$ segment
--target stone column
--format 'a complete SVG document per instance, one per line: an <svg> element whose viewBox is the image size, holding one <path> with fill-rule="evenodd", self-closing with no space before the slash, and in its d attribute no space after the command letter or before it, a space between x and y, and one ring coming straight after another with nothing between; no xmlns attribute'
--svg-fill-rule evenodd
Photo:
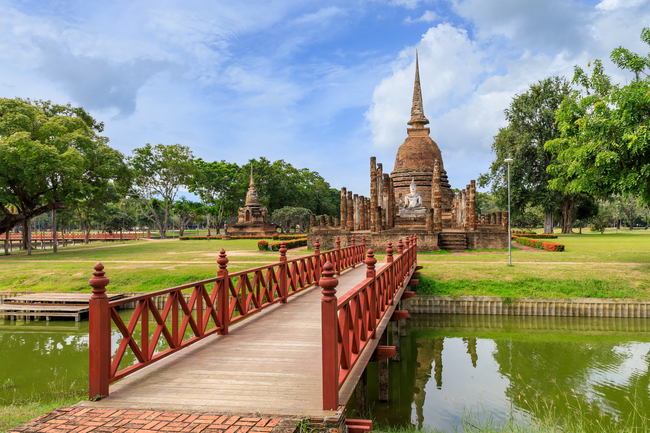
<svg viewBox="0 0 650 433"><path fill-rule="evenodd" d="M382 206L382 210L385 206L383 202L383 196L384 192L383 187L383 168L382 163L378 163L377 166L377 194L378 206Z"/></svg>
<svg viewBox="0 0 650 433"><path fill-rule="evenodd" d="M355 409L359 417L364 418L369 414L369 409L367 391L367 366L363 371L363 372L360 376L354 391Z"/></svg>
<svg viewBox="0 0 650 433"><path fill-rule="evenodd" d="M395 203L395 195L394 182L392 178L390 178L390 189L389 196L390 222L390 228L393 228L395 225L396 210Z"/></svg>
<svg viewBox="0 0 650 433"><path fill-rule="evenodd" d="M470 230L470 184L466 185L465 194L466 194L465 201L465 215L464 222L465 230Z"/></svg>
<svg viewBox="0 0 650 433"><path fill-rule="evenodd" d="M469 212L469 227L470 231L476 231L477 226L476 213L476 184L475 180L471 180L470 185L470 189Z"/></svg>
<svg viewBox="0 0 650 433"><path fill-rule="evenodd" d="M495 213L491 213L490 216L490 224L492 225L496 224L496 215Z"/></svg>
<svg viewBox="0 0 650 433"><path fill-rule="evenodd" d="M359 198L358 194L354 194L353 199L354 213L353 218L354 216L354 231L359 230L360 223L359 220Z"/></svg>
<svg viewBox="0 0 650 433"><path fill-rule="evenodd" d="M370 190L370 228L371 232L377 232L376 215L375 209L378 205L377 194L377 176L376 161L376 157L371 157L370 162L371 181Z"/></svg>
<svg viewBox="0 0 650 433"><path fill-rule="evenodd" d="M327 224L329 228L333 227L333 217L330 215L329 214L327 218L328 220Z"/></svg>
<svg viewBox="0 0 650 433"><path fill-rule="evenodd" d="M347 218L347 228L352 231L354 230L354 212L353 199L353 195L352 191L348 191L347 204L347 209L348 213Z"/></svg>
<svg viewBox="0 0 650 433"><path fill-rule="evenodd" d="M433 221L434 209L427 209L426 211L425 230L428 232L433 232L434 230Z"/></svg>
<svg viewBox="0 0 650 433"><path fill-rule="evenodd" d="M451 220L451 228L453 229L457 229L457 206L459 194L455 194L453 200L452 199Z"/></svg>
<svg viewBox="0 0 650 433"><path fill-rule="evenodd" d="M498 212L496 212L496 225L501 225L502 223L502 212L500 211Z"/></svg>
<svg viewBox="0 0 650 433"><path fill-rule="evenodd" d="M372 219L371 215L371 211L372 207L371 206L371 202L370 198L366 198L366 228L367 230L371 230L371 219Z"/></svg>
<svg viewBox="0 0 650 433"><path fill-rule="evenodd" d="M313 234L316 224L316 217L313 213L311 216L310 214L310 232L312 232Z"/></svg>
<svg viewBox="0 0 650 433"><path fill-rule="evenodd" d="M339 218L334 218L334 224L337 228L338 227L340 226L340 222Z"/></svg>
<svg viewBox="0 0 650 433"><path fill-rule="evenodd" d="M384 228L390 228L390 223L389 225L390 218L388 202L388 197L390 190L390 178L389 174L385 173L383 174L382 189L383 193L382 204L382 208L385 215L384 220Z"/></svg>
<svg viewBox="0 0 650 433"><path fill-rule="evenodd" d="M319 224L320 228L325 228L326 224L326 219L325 215L321 215Z"/></svg>
<svg viewBox="0 0 650 433"><path fill-rule="evenodd" d="M505 231L507 231L508 227L508 213L507 211L503 211L502 214L502 226Z"/></svg>
<svg viewBox="0 0 650 433"><path fill-rule="evenodd" d="M441 181L440 164L438 159L436 159L434 165L434 169L432 183L432 207L433 211L432 216L433 219L432 224L432 230L436 232L442 231L442 218L441 195Z"/></svg>
<svg viewBox="0 0 650 433"><path fill-rule="evenodd" d="M341 225L341 229L345 229L347 225L347 194L346 189L344 186L341 190L341 204L340 209L341 219L340 217Z"/></svg>
<svg viewBox="0 0 650 433"><path fill-rule="evenodd" d="M376 232L378 232L382 230L382 210L380 206L376 206L374 210L376 226Z"/></svg>

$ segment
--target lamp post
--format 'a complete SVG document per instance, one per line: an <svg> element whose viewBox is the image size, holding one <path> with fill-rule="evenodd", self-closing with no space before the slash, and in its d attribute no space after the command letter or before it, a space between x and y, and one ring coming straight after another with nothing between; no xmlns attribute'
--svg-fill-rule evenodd
<svg viewBox="0 0 650 433"><path fill-rule="evenodd" d="M618 234L619 228L619 222L620 218L619 211L619 206L617 203L616 208L616 223L615 221L616 229L616 234Z"/></svg>
<svg viewBox="0 0 650 433"><path fill-rule="evenodd" d="M124 243L124 239L125 221L125 208L126 204L127 203L123 202L121 204L123 212L123 219L122 236L121 234L122 240L121 238L122 243Z"/></svg>
<svg viewBox="0 0 650 433"><path fill-rule="evenodd" d="M509 260L509 266L512 266L511 253L511 217L510 210L511 212L510 205L510 164L515 160L508 158L504 160L508 165L508 238Z"/></svg>

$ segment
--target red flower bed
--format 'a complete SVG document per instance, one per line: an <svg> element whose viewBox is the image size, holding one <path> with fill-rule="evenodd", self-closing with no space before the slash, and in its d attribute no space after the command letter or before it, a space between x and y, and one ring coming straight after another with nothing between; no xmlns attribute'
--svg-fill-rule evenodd
<svg viewBox="0 0 650 433"><path fill-rule="evenodd" d="M520 244L550 251L565 251L565 246L562 244L551 242L546 242L541 240L526 238L528 237L520 237L516 236L512 238L516 242Z"/></svg>

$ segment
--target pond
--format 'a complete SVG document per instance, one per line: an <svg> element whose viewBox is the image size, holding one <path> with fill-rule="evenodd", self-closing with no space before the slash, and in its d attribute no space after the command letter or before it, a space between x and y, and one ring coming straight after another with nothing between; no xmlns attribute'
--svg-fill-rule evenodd
<svg viewBox="0 0 650 433"><path fill-rule="evenodd" d="M389 402L378 402L377 363L370 363L368 371L368 395L371 414L377 422L394 426L415 425L451 430L452 423L458 424L463 413L469 411L485 420L485 414L492 414L496 420L515 414L521 419L537 417L553 402L556 411L566 411L568 402L573 408L582 407L585 417L600 418L601 423L630 416L636 408L642 411L650 407L650 319L603 319L558 317L463 315L413 315L408 321L407 336L401 339L401 362L389 362ZM350 402L348 411L354 410L354 403Z"/></svg>
<svg viewBox="0 0 650 433"><path fill-rule="evenodd" d="M407 335L401 339L401 362L390 362L389 402L378 402L377 363L370 363L368 371L368 388L372 414L375 420L395 426L407 424L450 429L451 422L458 421L464 410L491 414L500 419L514 413L526 418L538 417L543 409L542 399L552 400L561 411L567 402L594 408L593 414L587 410L587 417L601 411L605 419L625 418L636 408L650 408L650 319L619 319L438 315L414 315L408 320ZM87 389L88 353L88 322L40 321L10 323L0 321L0 405L50 391L54 382L59 390L73 383L76 388ZM113 352L118 347L119 333L113 329ZM127 366L135 360L129 352L121 365ZM124 310L120 314L126 322L133 310ZM157 350L167 347L160 343ZM352 401L347 409L355 407Z"/></svg>

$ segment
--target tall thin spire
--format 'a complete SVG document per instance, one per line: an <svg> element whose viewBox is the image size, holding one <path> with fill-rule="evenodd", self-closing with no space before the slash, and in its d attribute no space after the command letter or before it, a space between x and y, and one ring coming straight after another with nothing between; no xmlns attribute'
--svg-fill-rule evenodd
<svg viewBox="0 0 650 433"><path fill-rule="evenodd" d="M246 201L245 206L260 206L258 194L255 187L253 175L253 167L251 162L251 174L249 188L246 197Z"/></svg>
<svg viewBox="0 0 650 433"><path fill-rule="evenodd" d="M419 73L419 67L417 49L416 51L416 60L415 79L413 95L413 100L411 112L411 118L407 124L412 126L417 129L422 128L429 123L428 119L424 115L421 89Z"/></svg>
<svg viewBox="0 0 650 433"><path fill-rule="evenodd" d="M254 187L253 169L253 164L251 162L251 167L250 180L249 187Z"/></svg>

